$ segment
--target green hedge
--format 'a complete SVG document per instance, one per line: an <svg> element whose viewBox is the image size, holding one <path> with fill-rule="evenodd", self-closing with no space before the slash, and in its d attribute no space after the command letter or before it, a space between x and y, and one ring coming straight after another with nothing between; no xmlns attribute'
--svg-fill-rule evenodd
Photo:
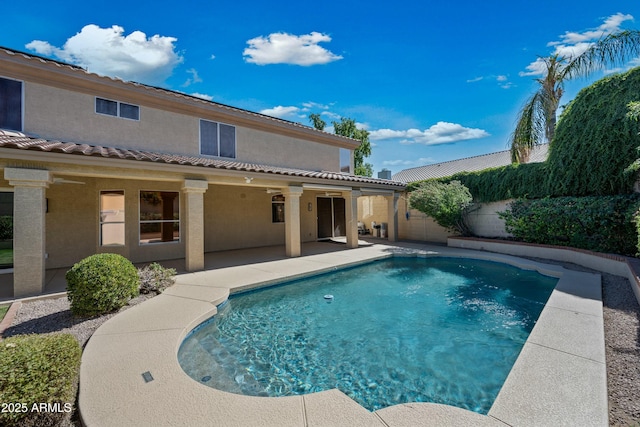
<svg viewBox="0 0 640 427"><path fill-rule="evenodd" d="M71 334L55 334L51 335L28 335L16 336L0 341L0 402L4 405L0 417L0 425L5 426L37 427L61 425L63 420L70 419L75 401L81 356L81 349L76 339Z"/></svg>
<svg viewBox="0 0 640 427"><path fill-rule="evenodd" d="M625 73L610 75L581 90L574 100L565 108L558 123L547 161L548 169L547 185L550 196L570 195L575 196L628 194L633 191L633 184L638 174L625 172L638 156L637 148L640 144L640 123L629 117L629 102L640 100L640 66Z"/></svg>
<svg viewBox="0 0 640 427"><path fill-rule="evenodd" d="M105 253L90 256L75 264L66 274L68 297L71 304L72 314L86 316L97 315L117 310L127 304L130 299L138 295L139 291L139 280L137 270L130 261L118 254Z"/></svg>
<svg viewBox="0 0 640 427"><path fill-rule="evenodd" d="M632 256L636 254L639 248L636 214L640 206L640 195L627 195L626 196L546 198L537 200L526 200L520 199L512 202L508 210L499 214L505 221L507 230L517 239L525 242L576 247L600 252L615 253Z"/></svg>
<svg viewBox="0 0 640 427"><path fill-rule="evenodd" d="M447 183L458 181L468 188L473 197L475 202L485 203L518 198L541 198L547 196L548 192L544 184L547 174L547 168L545 163L533 163L531 164L515 164L473 172L463 172L448 177L410 183L407 187L407 192L415 191L421 183L433 181Z"/></svg>

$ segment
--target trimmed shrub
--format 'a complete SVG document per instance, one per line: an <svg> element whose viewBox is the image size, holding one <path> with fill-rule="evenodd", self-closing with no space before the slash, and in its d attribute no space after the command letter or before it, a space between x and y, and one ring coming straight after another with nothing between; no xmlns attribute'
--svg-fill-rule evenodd
<svg viewBox="0 0 640 427"><path fill-rule="evenodd" d="M0 402L7 405L14 405L0 412L0 425L7 426L36 427L61 425L64 420L70 420L75 401L81 356L81 349L76 339L71 334L53 334L51 335L21 335L8 338L0 342Z"/></svg>
<svg viewBox="0 0 640 427"><path fill-rule="evenodd" d="M132 298L138 295L138 288L139 282L137 270L129 260L118 254L103 253L90 256L75 264L66 274L68 298L71 303L71 310L74 315L88 316L97 315L117 310L126 304Z"/></svg>
<svg viewBox="0 0 640 427"><path fill-rule="evenodd" d="M634 256L638 248L638 236L636 226L636 214L640 206L640 195L627 195L625 196L573 197L548 198L536 200L517 200L511 203L508 210L498 214L505 220L506 230L519 240L532 243L568 246L601 252L614 253Z"/></svg>
<svg viewBox="0 0 640 427"><path fill-rule="evenodd" d="M472 202L472 197L468 189L458 181L453 181L449 183L443 183L432 181L422 183L416 190L411 193L410 200L410 207L418 210L432 217L439 225L450 230L459 232L463 235L469 235L470 231L465 220L465 214Z"/></svg>
<svg viewBox="0 0 640 427"><path fill-rule="evenodd" d="M140 282L139 289L141 294L146 294L151 293L160 294L168 287L172 286L175 281L176 270L171 268L166 268L157 263L153 263L138 270L138 274Z"/></svg>

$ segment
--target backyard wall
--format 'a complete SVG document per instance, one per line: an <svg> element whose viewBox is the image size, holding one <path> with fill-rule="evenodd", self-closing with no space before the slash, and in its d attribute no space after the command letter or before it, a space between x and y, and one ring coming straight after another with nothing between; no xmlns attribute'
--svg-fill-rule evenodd
<svg viewBox="0 0 640 427"><path fill-rule="evenodd" d="M479 204L479 208L469 213L468 218L468 223L472 230L474 235L484 237L498 237L502 238L507 237L511 237L511 234L506 232L504 220L499 217L497 213L507 210L509 204L513 200L507 200L505 201L501 201L489 203Z"/></svg>
<svg viewBox="0 0 640 427"><path fill-rule="evenodd" d="M432 218L417 210L408 208L408 194L404 193L399 200L398 209L398 233L400 239L443 243L447 243L448 237L456 234L445 229L436 223ZM479 204L479 208L471 212L468 217L468 223L474 235L483 237L496 238L510 237L510 234L506 232L504 222L496 213L506 210L508 205L511 201L503 201L483 204Z"/></svg>
<svg viewBox="0 0 640 427"><path fill-rule="evenodd" d="M376 224L383 223L388 223L388 204L387 199L383 196L363 196L358 198L358 221L364 223L365 228L373 232L372 223L375 222Z"/></svg>

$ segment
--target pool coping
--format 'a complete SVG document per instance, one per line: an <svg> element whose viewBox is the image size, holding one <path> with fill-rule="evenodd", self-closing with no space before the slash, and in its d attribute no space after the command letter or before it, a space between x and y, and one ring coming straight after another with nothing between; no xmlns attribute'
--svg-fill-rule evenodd
<svg viewBox="0 0 640 427"><path fill-rule="evenodd" d="M249 426L321 426L346 425L352 426L457 425L466 424L494 426L587 425L608 425L606 371L600 275L580 272L507 255L423 244L396 243L375 245L354 249L180 275L176 284L161 295L123 312L106 322L94 333L83 353L80 380L79 408L83 424L90 426L148 425L182 425L187 420L192 425ZM177 360L178 349L185 336L196 326L216 313L216 307L233 293L385 258L393 256L443 256L466 257L502 262L560 277L559 281L487 416L449 406L429 403L408 403L370 412L338 390L333 390L305 395L275 398L242 396L213 389L195 381L182 371ZM148 373L152 380L146 383L142 373Z"/></svg>

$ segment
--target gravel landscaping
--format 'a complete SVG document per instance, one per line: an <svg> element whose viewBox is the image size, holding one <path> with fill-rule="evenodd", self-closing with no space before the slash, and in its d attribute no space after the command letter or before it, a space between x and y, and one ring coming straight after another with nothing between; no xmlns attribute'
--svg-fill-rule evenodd
<svg viewBox="0 0 640 427"><path fill-rule="evenodd" d="M600 273L602 275L605 337L609 401L609 422L611 426L640 426L640 307L627 280L616 276ZM3 337L20 334L39 333L67 332L75 336L83 347L96 329L116 313L84 319L74 318L70 311L69 303L66 298L58 298L25 303L20 308L10 327L4 332ZM576 265L545 260L538 260L542 262L560 264L567 268L583 271L594 271ZM128 306L123 307L124 310L151 297L146 294L131 301Z"/></svg>

